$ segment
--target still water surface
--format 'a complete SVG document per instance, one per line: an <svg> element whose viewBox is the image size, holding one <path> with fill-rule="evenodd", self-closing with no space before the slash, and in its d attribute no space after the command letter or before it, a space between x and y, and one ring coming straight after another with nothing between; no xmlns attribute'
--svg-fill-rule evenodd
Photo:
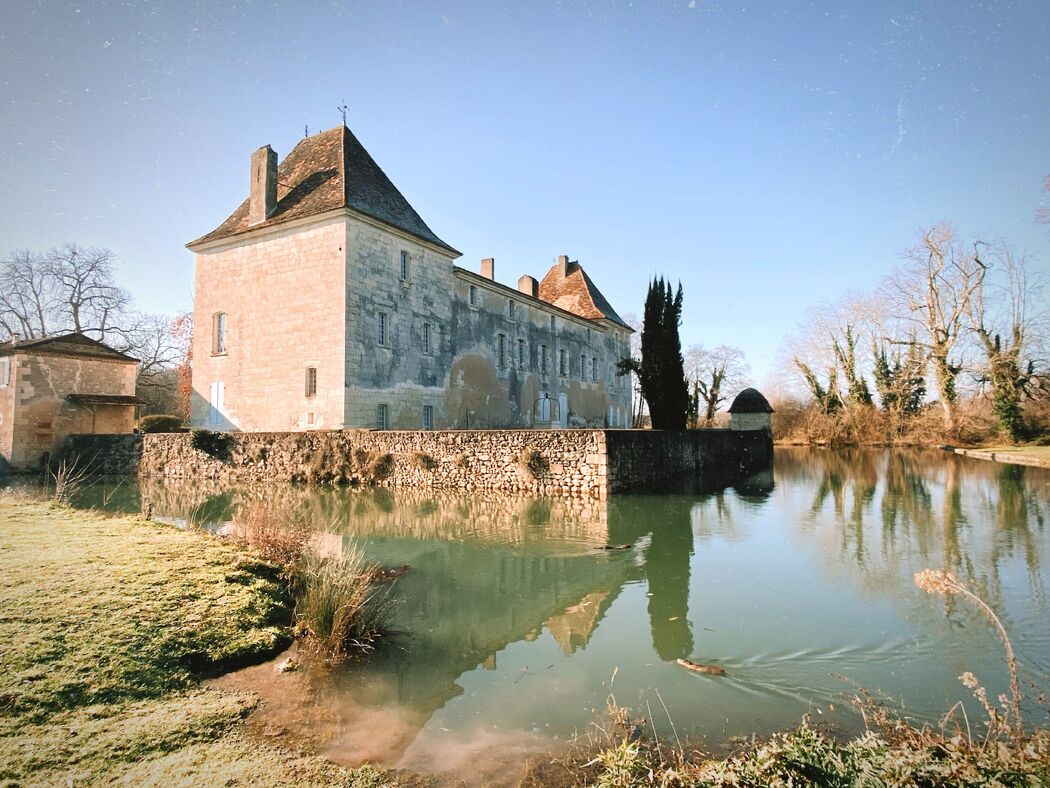
<svg viewBox="0 0 1050 788"><path fill-rule="evenodd" d="M391 653L333 671L276 675L270 664L235 675L231 685L256 688L266 700L256 722L274 734L308 739L324 754L349 764L367 759L393 766L429 770L473 768L488 753L512 754L551 748L588 728L611 696L648 720L661 738L700 736L713 746L732 737L793 726L807 712L848 732L860 724L841 694L851 689L841 677L891 697L916 719L931 721L968 694L957 677L970 670L995 694L1008 689L1000 644L988 622L964 602L927 596L913 585L913 574L928 567L949 569L970 584L1001 615L1015 642L1028 688L1030 719L1047 722L1032 689L1050 685L1050 617L1047 607L1050 471L982 462L940 453L863 450L778 449L773 469L722 492L616 497L606 502L419 491L271 488L242 490L142 480L141 486L89 489L80 503L135 510L147 502L156 516L215 524L230 519L243 496L265 494L305 503L326 528L325 549L338 550L355 541L373 562L412 567L393 587L401 601L394 624L410 635ZM724 666L725 678L693 674L675 665L678 657Z"/></svg>

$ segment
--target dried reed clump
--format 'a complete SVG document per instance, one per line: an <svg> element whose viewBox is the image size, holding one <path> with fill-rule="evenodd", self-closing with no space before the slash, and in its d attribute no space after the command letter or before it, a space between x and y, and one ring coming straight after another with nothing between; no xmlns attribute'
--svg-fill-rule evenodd
<svg viewBox="0 0 1050 788"><path fill-rule="evenodd" d="M415 452L411 457L411 461L414 467L423 471L434 471L439 467L439 463L435 458L428 454L423 452Z"/></svg>
<svg viewBox="0 0 1050 788"><path fill-rule="evenodd" d="M294 586L296 599L294 615L298 632L306 636L310 646L325 658L334 661L375 650L381 642L392 634L388 624L394 603L385 589L377 586L375 569L366 565L360 552L352 546L337 557L323 557L314 552L307 553L299 566Z"/></svg>
<svg viewBox="0 0 1050 788"><path fill-rule="evenodd" d="M549 463L537 450L531 447L525 447L518 456L518 466L523 476L527 479L538 479L545 475L549 468Z"/></svg>
<svg viewBox="0 0 1050 788"><path fill-rule="evenodd" d="M45 496L53 502L63 505L68 505L77 492L88 483L90 474L88 468L80 466L76 459L69 460L63 459L54 466L46 465L44 471L44 483L43 487Z"/></svg>
<svg viewBox="0 0 1050 788"><path fill-rule="evenodd" d="M282 574L289 583L296 576L298 568L310 551L315 532L303 507L283 504L271 498L251 498L242 503L234 518L238 538L253 548L266 560L279 566Z"/></svg>
<svg viewBox="0 0 1050 788"><path fill-rule="evenodd" d="M925 569L914 576L915 585L927 593L946 596L958 594L976 606L994 625L1003 644L1009 673L1011 696L1000 695L999 700L1002 710L1002 715L989 703L985 689L979 685L972 673L966 672L961 678L965 686L974 691L975 695L989 716L989 733L994 736L1001 732L1009 733L1019 742L1023 741L1024 734L1017 660L1007 632L1000 619L988 604L951 573L943 570Z"/></svg>

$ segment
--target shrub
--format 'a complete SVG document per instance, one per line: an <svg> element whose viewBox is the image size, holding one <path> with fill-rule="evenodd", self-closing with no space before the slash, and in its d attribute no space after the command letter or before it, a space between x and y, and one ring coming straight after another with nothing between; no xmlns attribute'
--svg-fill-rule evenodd
<svg viewBox="0 0 1050 788"><path fill-rule="evenodd" d="M176 415L168 414L156 414L144 416L140 419L136 428L139 433L167 433L182 432L185 428L182 419Z"/></svg>
<svg viewBox="0 0 1050 788"><path fill-rule="evenodd" d="M383 480L387 478L393 473L394 467L394 458L392 454L388 453L383 453L374 457L370 463L369 472L370 477L373 482Z"/></svg>
<svg viewBox="0 0 1050 788"><path fill-rule="evenodd" d="M298 569L294 586L296 629L309 638L309 645L330 660L339 660L356 653L373 651L391 632L388 623L393 604L385 589L379 588L374 584L375 569L366 565L360 552L352 545L337 558L324 558L312 551L306 554Z"/></svg>
<svg viewBox="0 0 1050 788"><path fill-rule="evenodd" d="M524 448L518 458L518 462L519 468L523 476L528 479L537 479L546 474L549 468L549 463L537 450L531 447Z"/></svg>
<svg viewBox="0 0 1050 788"><path fill-rule="evenodd" d="M231 439L227 434L200 429L191 430L190 439L191 447L221 461L228 459L230 449Z"/></svg>
<svg viewBox="0 0 1050 788"><path fill-rule="evenodd" d="M266 560L277 565L285 579L290 582L295 578L300 564L309 552L314 535L314 530L309 523L306 511L302 506L283 505L271 499L250 499L241 504L234 518L238 537L256 550Z"/></svg>
<svg viewBox="0 0 1050 788"><path fill-rule="evenodd" d="M437 469L439 465L436 459L424 452L416 452L411 457L411 461L414 466L420 470L425 471L433 471Z"/></svg>

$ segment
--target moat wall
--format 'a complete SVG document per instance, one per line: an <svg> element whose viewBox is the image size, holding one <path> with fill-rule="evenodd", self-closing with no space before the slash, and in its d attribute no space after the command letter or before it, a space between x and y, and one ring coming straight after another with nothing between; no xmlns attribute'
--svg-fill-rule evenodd
<svg viewBox="0 0 1050 788"><path fill-rule="evenodd" d="M68 455L93 472L118 475L133 474L154 478L195 478L226 482L251 481L372 484L381 486L514 491L545 495L576 495L601 497L614 492L655 489L687 478L726 483L770 464L773 444L767 431L698 430L679 433L641 430L552 430L398 431L342 430L280 433L223 433L207 453L191 445L191 434L107 435L73 435L67 442Z"/></svg>

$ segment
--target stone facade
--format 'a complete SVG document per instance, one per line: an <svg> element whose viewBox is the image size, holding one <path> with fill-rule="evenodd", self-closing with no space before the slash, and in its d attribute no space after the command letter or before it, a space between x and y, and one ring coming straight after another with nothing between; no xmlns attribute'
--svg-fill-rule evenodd
<svg viewBox="0 0 1050 788"><path fill-rule="evenodd" d="M130 433L134 427L137 362L114 352L109 358L96 352L94 346L85 354L78 353L76 343L63 337L0 347L0 472L6 466L15 470L26 470L38 467L46 456L54 452L68 435L76 433Z"/></svg>
<svg viewBox="0 0 1050 788"><path fill-rule="evenodd" d="M556 304L542 298L538 282L519 290L495 283L491 258L481 276L453 265L460 253L434 236L345 128L302 141L276 172L278 198L273 205L263 199L270 184L257 182L249 200L215 231L188 246L197 253L191 424L221 431L276 431L357 428L411 429L627 426L631 411L631 386L615 374L615 363L628 354L631 330L619 319L574 262L573 277L565 277L567 258L562 257L560 280L553 268L542 286L559 295L558 285L571 282L576 292ZM266 181L270 169L257 162L251 174ZM273 154L266 147L257 152L259 162ZM361 164L351 171L348 158Z"/></svg>
<svg viewBox="0 0 1050 788"><path fill-rule="evenodd" d="M688 479L714 483L742 478L772 462L772 444L767 432L702 431L566 430L393 431L357 430L226 434L209 453L193 447L190 434L154 434L130 436L74 436L67 444L68 453L101 472L157 478L201 479L227 483L256 482L346 483L409 488L505 491L531 494L600 497L627 490L653 490Z"/></svg>

